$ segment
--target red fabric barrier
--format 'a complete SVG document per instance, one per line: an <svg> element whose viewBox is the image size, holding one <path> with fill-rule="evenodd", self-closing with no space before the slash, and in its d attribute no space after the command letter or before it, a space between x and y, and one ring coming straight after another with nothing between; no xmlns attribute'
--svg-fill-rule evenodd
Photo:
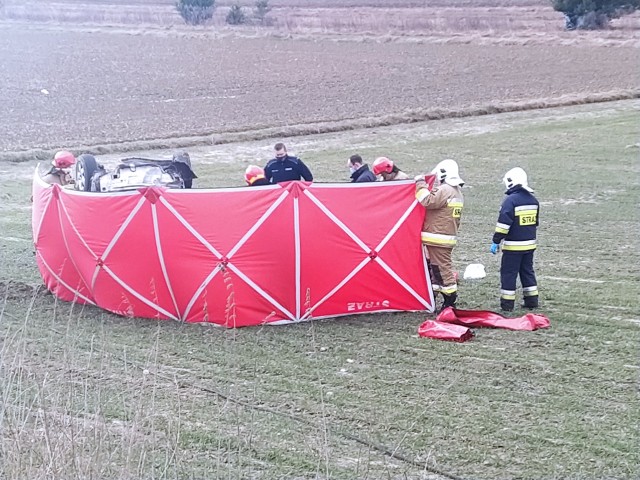
<svg viewBox="0 0 640 480"><path fill-rule="evenodd" d="M474 333L469 328L453 324L442 323L437 321L428 320L419 326L418 333L419 336L429 338L449 341L464 342L472 338Z"/></svg>
<svg viewBox="0 0 640 480"><path fill-rule="evenodd" d="M542 315L530 313L520 317L514 318L507 318L497 313L491 311L473 310L461 310L448 307L437 315L436 321L472 327L484 327L501 328L513 330L524 330L531 331L543 328L547 328L551 325L548 318Z"/></svg>
<svg viewBox="0 0 640 480"><path fill-rule="evenodd" d="M434 300L420 239L425 209L415 201L415 183L408 181L353 184L312 184L296 181L274 186L207 190L170 190L154 187L113 194L79 192L45 184L36 174L33 185L33 232L38 266L48 289L61 299L96 305L121 315L195 322L211 322L230 327L285 322L381 311L433 311Z"/></svg>

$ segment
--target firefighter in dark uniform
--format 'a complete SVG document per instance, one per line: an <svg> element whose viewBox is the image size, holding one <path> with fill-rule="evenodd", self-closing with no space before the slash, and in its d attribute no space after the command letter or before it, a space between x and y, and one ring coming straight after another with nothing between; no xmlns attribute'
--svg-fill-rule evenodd
<svg viewBox="0 0 640 480"><path fill-rule="evenodd" d="M245 180L248 186L261 186L270 185L269 181L265 178L265 174L264 170L260 167L255 165L249 165L245 172Z"/></svg>
<svg viewBox="0 0 640 480"><path fill-rule="evenodd" d="M313 177L311 172L307 166L297 157L288 155L284 143L277 143L274 148L275 152L275 157L266 164L265 171L265 178L272 184L303 179L307 181L312 181Z"/></svg>
<svg viewBox="0 0 640 480"><path fill-rule="evenodd" d="M501 279L501 310L506 311L513 311L516 297L516 282L519 274L522 287L525 308L538 308L539 296L533 262L534 252L536 248L536 233L539 222L539 203L528 184L527 173L521 168L517 167L510 170L505 174L503 181L507 189L505 199L502 203L490 250L493 255L499 251L501 242L503 252L500 271Z"/></svg>

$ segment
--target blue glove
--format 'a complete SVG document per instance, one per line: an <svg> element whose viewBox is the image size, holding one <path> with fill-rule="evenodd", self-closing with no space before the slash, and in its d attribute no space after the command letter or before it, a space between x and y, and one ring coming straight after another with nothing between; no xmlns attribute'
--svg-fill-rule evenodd
<svg viewBox="0 0 640 480"><path fill-rule="evenodd" d="M491 247L490 248L490 252L495 255L499 250L500 245L496 243L492 243Z"/></svg>

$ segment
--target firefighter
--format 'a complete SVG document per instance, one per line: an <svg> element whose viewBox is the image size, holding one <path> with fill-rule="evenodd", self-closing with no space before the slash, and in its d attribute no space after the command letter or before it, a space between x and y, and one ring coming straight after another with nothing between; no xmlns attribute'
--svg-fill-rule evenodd
<svg viewBox="0 0 640 480"><path fill-rule="evenodd" d="M63 186L75 183L69 169L76 163L76 159L72 153L67 151L58 151L55 155L51 163L53 167L42 177L45 182L49 184L57 184Z"/></svg>
<svg viewBox="0 0 640 480"><path fill-rule="evenodd" d="M416 198L427 210L421 236L430 271L433 291L436 296L441 293L444 299L442 309L450 306L454 308L457 298L457 282L452 263L452 251L457 242L457 235L460 223L464 200L461 188L465 182L460 178L458 164L453 160L447 159L440 162L431 173L436 175L436 185L430 191L423 175L415 177L416 183Z"/></svg>
<svg viewBox="0 0 640 480"><path fill-rule="evenodd" d="M266 179L264 170L260 167L255 165L249 165L246 170L244 177L246 182L248 186L261 186L270 185L269 181Z"/></svg>
<svg viewBox="0 0 640 480"><path fill-rule="evenodd" d="M491 246L489 251L494 255L498 253L502 241L502 258L500 271L501 281L501 310L506 311L513 311L516 297L516 281L519 274L523 292L525 308L538 308L539 296L533 262L534 252L536 248L536 231L539 224L539 203L528 184L527 173L521 168L517 167L508 171L503 178L507 196L502 203Z"/></svg>
<svg viewBox="0 0 640 480"><path fill-rule="evenodd" d="M372 164L373 173L377 176L381 176L383 181L401 180L405 180L409 179L409 176L398 168L393 161L386 157L378 157Z"/></svg>
<svg viewBox="0 0 640 480"><path fill-rule="evenodd" d="M265 177L272 184L303 179L309 182L313 181L313 176L309 168L297 157L288 155L286 147L283 143L276 143L274 147L275 157L268 162L265 168Z"/></svg>

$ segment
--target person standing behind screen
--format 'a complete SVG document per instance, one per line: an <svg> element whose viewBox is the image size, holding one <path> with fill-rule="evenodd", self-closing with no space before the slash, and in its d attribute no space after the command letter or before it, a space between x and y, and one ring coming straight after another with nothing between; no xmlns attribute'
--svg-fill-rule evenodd
<svg viewBox="0 0 640 480"><path fill-rule="evenodd" d="M269 181L265 178L265 174L264 170L260 167L255 165L249 165L245 172L245 180L248 186L261 186L270 185Z"/></svg>
<svg viewBox="0 0 640 480"><path fill-rule="evenodd" d="M350 157L347 163L351 174L350 178L352 183L371 182L376 182L376 176L369 169L368 165L363 163L362 156L355 154Z"/></svg>
<svg viewBox="0 0 640 480"><path fill-rule="evenodd" d="M63 186L73 184L74 180L70 172L70 168L76 163L76 159L72 153L67 151L58 151L55 155L51 163L52 167L43 178L44 181L49 184L57 184Z"/></svg>
<svg viewBox="0 0 640 480"><path fill-rule="evenodd" d="M409 176L398 168L393 161L386 157L379 157L374 161L373 166L373 172L376 176L379 175L381 176L383 181L404 180L409 179Z"/></svg>
<svg viewBox="0 0 640 480"><path fill-rule="evenodd" d="M265 171L265 178L272 184L303 179L307 181L313 181L313 175L307 166L297 157L288 155L286 147L283 143L276 143L274 147L275 153L275 157L266 164Z"/></svg>

